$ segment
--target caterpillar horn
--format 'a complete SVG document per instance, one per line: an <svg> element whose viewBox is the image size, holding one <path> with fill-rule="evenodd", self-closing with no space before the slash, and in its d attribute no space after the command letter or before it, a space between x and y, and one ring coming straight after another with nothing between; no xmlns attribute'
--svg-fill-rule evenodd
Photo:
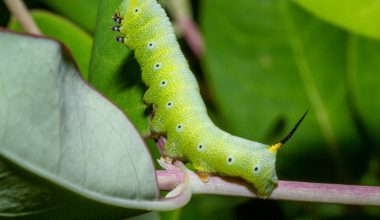
<svg viewBox="0 0 380 220"><path fill-rule="evenodd" d="M305 112L288 134L278 142L269 146L268 149L270 151L274 153L276 153L279 148L283 145L290 139L297 129L307 114L308 112L308 110L305 111Z"/></svg>

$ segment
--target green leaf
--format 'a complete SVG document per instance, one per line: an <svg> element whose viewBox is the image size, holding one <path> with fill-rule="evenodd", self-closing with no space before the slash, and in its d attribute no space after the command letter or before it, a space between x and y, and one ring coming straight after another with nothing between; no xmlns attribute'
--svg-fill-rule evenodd
<svg viewBox="0 0 380 220"><path fill-rule="evenodd" d="M234 5L229 1L206 1L202 13L202 25L206 48L205 60L206 78L214 95L217 108L221 116L225 121L225 127L233 133L261 142L274 143L287 133L306 109L310 110L308 115L290 142L280 150L278 158L279 177L309 180L327 180L342 181L360 176L364 172L369 152L362 144L352 117L347 98L346 67L347 33L327 24L304 12L300 8L286 0L274 1L265 0L257 1L246 0ZM351 163L354 159L358 163Z"/></svg>
<svg viewBox="0 0 380 220"><path fill-rule="evenodd" d="M60 191L63 191L52 187L48 187L41 181L29 176L21 177L16 170L11 168L8 164L0 160L0 217L5 216L15 216L37 214L40 212L67 202L74 198L68 193L65 194Z"/></svg>
<svg viewBox="0 0 380 220"><path fill-rule="evenodd" d="M373 38L380 39L380 14L378 13L380 9L380 2L377 0L333 0L335 1L327 0L293 0L293 1L320 18L333 24L343 28L349 31L369 37Z"/></svg>
<svg viewBox="0 0 380 220"><path fill-rule="evenodd" d="M347 64L348 72L349 92L351 103L354 109L355 116L358 117L361 132L363 132L365 137L370 139L370 141L378 150L380 146L380 137L378 133L380 129L380 114L375 113L380 109L380 103L379 99L380 95L380 91L378 87L380 84L380 42L366 38L353 35L349 37L348 46L348 60Z"/></svg>
<svg viewBox="0 0 380 220"><path fill-rule="evenodd" d="M75 60L78 64L81 73L84 79L88 80L88 72L90 61L91 52L92 44L92 38L85 32L73 23L60 16L54 14L47 11L39 10L32 10L31 13L33 18L44 35L54 38L62 42L71 50ZM11 29L17 31L21 31L22 29L20 23L17 21L13 21L7 26Z"/></svg>
<svg viewBox="0 0 380 220"><path fill-rule="evenodd" d="M146 89L141 79L141 73L140 68L136 61L132 57L131 51L122 44L116 42L115 38L118 34L110 30L110 27L117 25L111 18L118 6L118 1L112 1L102 0L100 4L97 23L97 29L95 35L95 42L92 54L92 58L90 68L89 82L122 109L126 113L133 123L140 131L143 136L149 134L149 116L147 110L147 106L143 103L142 98L143 94Z"/></svg>
<svg viewBox="0 0 380 220"><path fill-rule="evenodd" d="M63 1L59 0L43 0L44 3L57 12L63 15L72 21L91 33L95 32L95 28L98 5L99 5L99 0L67 0Z"/></svg>
<svg viewBox="0 0 380 220"><path fill-rule="evenodd" d="M27 37L5 32L0 32L0 84L0 155L20 167L39 176L48 181L95 202L95 204L103 204L113 207L148 209L161 207L159 202L152 204L148 202L157 199L158 193L155 171L153 166L151 157L142 139L122 112L102 96L89 87L80 77L74 63L67 59L67 54L62 54L61 47L57 42L43 38Z"/></svg>

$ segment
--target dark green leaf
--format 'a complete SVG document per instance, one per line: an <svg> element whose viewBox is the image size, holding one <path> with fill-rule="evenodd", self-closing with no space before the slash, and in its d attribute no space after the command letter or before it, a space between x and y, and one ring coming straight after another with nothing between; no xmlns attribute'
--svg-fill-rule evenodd
<svg viewBox="0 0 380 220"><path fill-rule="evenodd" d="M91 33L93 33L95 30L96 19L98 6L100 0L67 0L63 1L59 0L43 0L45 4L46 4L53 9L58 12L85 29Z"/></svg>
<svg viewBox="0 0 380 220"><path fill-rule="evenodd" d="M380 109L380 91L379 87L380 83L380 42L366 38L355 36L350 36L348 43L348 60L347 64L348 72L349 92L351 103L354 109L354 112L358 118L361 131L367 138L369 138L373 145L379 147L380 145L380 137L378 133L380 129L380 114L375 113Z"/></svg>
<svg viewBox="0 0 380 220"><path fill-rule="evenodd" d="M37 214L46 210L70 201L73 199L72 195L63 193L59 190L53 187L49 187L40 180L37 179L30 176L21 177L13 167L13 169L6 163L2 160L0 160L0 216L15 216Z"/></svg>
<svg viewBox="0 0 380 220"><path fill-rule="evenodd" d="M147 110L147 106L143 103L142 98L143 94L146 89L141 79L141 73L139 65L132 57L131 51L122 44L115 41L115 36L121 35L110 30L112 26L118 25L111 19L118 5L118 1L112 1L102 0L100 4L97 23L97 28L95 36L95 42L92 54L89 81L93 85L106 96L122 109L126 113L133 123L140 131L144 135L149 134L149 116Z"/></svg>

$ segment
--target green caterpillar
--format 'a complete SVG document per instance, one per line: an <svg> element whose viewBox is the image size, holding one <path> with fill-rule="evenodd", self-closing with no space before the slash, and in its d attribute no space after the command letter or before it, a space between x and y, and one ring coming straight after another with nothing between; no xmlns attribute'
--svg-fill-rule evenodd
<svg viewBox="0 0 380 220"><path fill-rule="evenodd" d="M121 26L114 26L113 30L123 33L125 37L116 37L117 41L124 44L135 51L135 57L142 68L142 79L149 88L142 99L148 104L154 104L155 112L151 125L151 130L156 133L167 136L167 140L164 150L164 155L172 158L191 162L196 170L202 174L217 174L242 178L253 185L259 197L268 197L277 184L278 180L275 169L276 153L278 148L290 138L307 113L305 113L288 135L279 142L270 146L247 140L234 136L216 127L207 114L207 109L200 95L198 84L187 63L174 34L172 26L164 10L155 0L123 0L112 19Z"/></svg>

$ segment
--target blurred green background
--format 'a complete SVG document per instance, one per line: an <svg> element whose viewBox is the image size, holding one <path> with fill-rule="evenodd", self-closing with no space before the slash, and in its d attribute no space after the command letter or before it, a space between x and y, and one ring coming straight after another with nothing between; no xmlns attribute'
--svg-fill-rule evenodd
<svg viewBox="0 0 380 220"><path fill-rule="evenodd" d="M380 89L380 7L380 0L339 0L333 1L289 0L207 0L201 1L191 0L191 12L203 36L205 51L202 56L197 57L183 38L183 33L178 32L180 44L201 87L203 97L216 124L233 134L264 143L274 143L286 134L305 110L309 108L309 114L293 138L278 154L277 170L279 179L350 184L380 185ZM146 88L141 81L139 68L131 52L113 41L116 34L108 29L115 24L111 19L114 8L105 8L105 1L95 0L26 0L25 2L32 11L33 16L44 34L60 40L70 48L84 78L123 109L143 135L147 135L149 130L149 114L141 98ZM181 210L142 216L147 219L245 219L249 218L264 219L380 219L380 208L296 202L260 200L217 196L194 196L189 204ZM12 20L4 4L0 0L0 26L7 26L15 30L21 30L19 25ZM174 8L168 11L171 18L180 13ZM170 8L171 0L161 1L166 8Z"/></svg>

